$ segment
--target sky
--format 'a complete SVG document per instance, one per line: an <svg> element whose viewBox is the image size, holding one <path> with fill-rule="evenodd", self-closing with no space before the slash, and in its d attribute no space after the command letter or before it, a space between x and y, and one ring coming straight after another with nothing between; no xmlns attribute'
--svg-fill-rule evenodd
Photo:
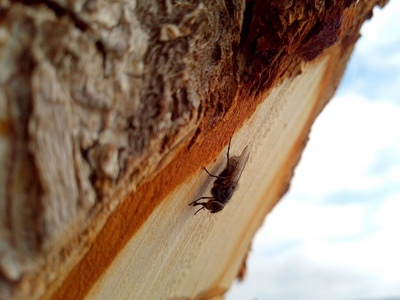
<svg viewBox="0 0 400 300"><path fill-rule="evenodd" d="M248 260L246 279L242 282L235 282L225 297L230 300L331 299L350 300L400 299L400 32L400 1L392 0L383 9L375 8L373 18L365 23L341 84L336 94L313 125L310 138L294 176L290 190L267 217L262 228L256 234Z"/></svg>

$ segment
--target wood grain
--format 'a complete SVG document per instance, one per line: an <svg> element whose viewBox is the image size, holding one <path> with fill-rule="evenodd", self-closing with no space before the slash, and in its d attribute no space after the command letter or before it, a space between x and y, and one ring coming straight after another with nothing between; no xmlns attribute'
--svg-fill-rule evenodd
<svg viewBox="0 0 400 300"><path fill-rule="evenodd" d="M338 84L350 52L359 35L359 29L376 4L383 5L387 0L344 1L333 0L326 3L304 0L298 2L233 0L193 1L90 1L82 0L26 1L0 2L0 298L35 299L42 297L66 299L107 294L100 285L101 280L122 283L108 275L122 257L133 257L126 251L134 241L150 241L167 252L158 252L149 248L131 250L140 257L133 263L120 263L131 268L160 266L161 272L176 271L176 279L149 269L149 276L137 273L132 278L148 287L155 286L164 297L220 296L225 291L247 252L250 238L266 213L285 191L313 120L332 95ZM234 151L238 153L248 144L253 155L243 177L240 190L225 209L213 219L205 213L191 218L185 203L210 190L211 180L200 171L205 164L215 172L223 167L220 160L232 135ZM127 286L156 297L127 278ZM201 252L191 248L192 244L202 248ZM210 253L221 248L222 255ZM245 242L239 248L238 237ZM237 201L244 204L235 210ZM263 192L266 203L260 200Z"/></svg>
<svg viewBox="0 0 400 300"><path fill-rule="evenodd" d="M187 206L192 200L210 193L212 181L201 168L193 177L188 179L165 198L149 217L139 230L135 232L122 249L91 249L88 253L97 251L100 256L108 256L104 251L111 253L119 252L90 289L87 296L73 291L68 281L79 281L82 276L72 276L64 283L64 287L56 293L59 298L84 297L91 299L157 299L184 298L204 299L216 294L221 295L226 291L236 276L243 258L248 250L252 237L261 224L264 218L282 194L288 180L287 176L302 149L312 120L320 100L320 87L322 79L326 72L329 56L319 62L305 65L303 73L295 78L286 81L274 90L257 109L255 113L233 137L231 151L232 155L239 154L246 144L251 149L250 159L242 176L239 189L224 210L214 215L203 211L194 217L195 208ZM213 163L206 167L212 172L218 174L224 167L226 149L224 149ZM124 217L125 211L117 209L116 215L129 226L130 220ZM85 259L80 263L88 267L94 263ZM118 238L118 232L113 232L114 238Z"/></svg>

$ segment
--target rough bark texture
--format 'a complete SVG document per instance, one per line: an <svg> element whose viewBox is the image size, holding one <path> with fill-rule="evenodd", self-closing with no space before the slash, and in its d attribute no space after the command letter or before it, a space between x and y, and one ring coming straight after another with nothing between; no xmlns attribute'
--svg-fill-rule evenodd
<svg viewBox="0 0 400 300"><path fill-rule="evenodd" d="M0 298L38 297L54 282L64 268L71 268L88 249L107 217L128 194L149 182L179 153L190 151L195 144L203 141L211 129L222 122L231 122L225 117L234 105L239 106L235 123L230 125L226 135L213 141L216 153L221 150L228 138L249 117L273 86L277 86L283 79L301 73L301 61L311 61L335 43L340 43L344 54L348 54L358 37L361 24L372 15L372 9L376 4L383 5L386 1L335 0L331 1L216 1L113 1L101 0L45 1L37 0L5 1L0 2L0 279ZM188 177L212 158L201 157L190 166L181 162ZM144 204L149 214L157 204L149 197ZM137 223L147 218L137 214ZM172 190L178 180L169 182Z"/></svg>

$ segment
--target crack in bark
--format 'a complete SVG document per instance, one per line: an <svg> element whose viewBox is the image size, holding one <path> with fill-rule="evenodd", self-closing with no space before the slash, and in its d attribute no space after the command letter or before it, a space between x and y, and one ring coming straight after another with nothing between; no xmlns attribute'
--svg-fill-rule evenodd
<svg viewBox="0 0 400 300"><path fill-rule="evenodd" d="M49 9L54 12L54 14L58 17L68 16L72 21L75 25L76 28L84 32L88 29L89 25L84 21L79 18L76 13L71 10L67 8L62 6L56 2L49 0L11 0L11 3L20 3L29 6L35 6L43 4L44 5Z"/></svg>

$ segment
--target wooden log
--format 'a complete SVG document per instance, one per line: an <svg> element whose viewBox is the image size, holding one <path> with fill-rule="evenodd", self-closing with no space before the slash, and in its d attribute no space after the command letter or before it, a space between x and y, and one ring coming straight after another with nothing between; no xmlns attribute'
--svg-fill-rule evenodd
<svg viewBox="0 0 400 300"><path fill-rule="evenodd" d="M311 1L293 3L254 1L208 2L138 1L126 2L92 1L2 2L0 9L1 26L0 31L1 74L0 83L0 166L1 243L0 248L0 298L111 299L204 299L222 297L240 270L254 234L266 215L285 192L305 144L313 121L333 94L339 82L363 21L370 16L373 7L386 1L333 1L326 3ZM240 187L223 210L215 215L203 210L194 216L196 209L187 204L204 195L209 196L213 180L201 169L205 165L213 174L220 174L226 162L226 146L232 136L231 155L239 155L247 145L251 155L239 182Z"/></svg>

